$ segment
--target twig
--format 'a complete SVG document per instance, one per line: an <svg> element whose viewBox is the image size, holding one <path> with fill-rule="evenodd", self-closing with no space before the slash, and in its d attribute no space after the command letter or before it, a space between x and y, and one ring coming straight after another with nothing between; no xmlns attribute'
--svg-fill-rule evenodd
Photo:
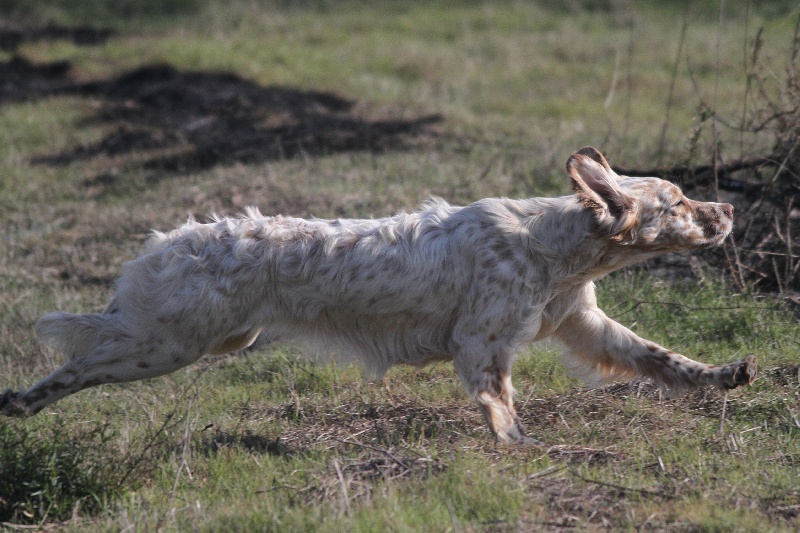
<svg viewBox="0 0 800 533"><path fill-rule="evenodd" d="M565 470L568 466L560 466L552 465L542 470L529 475L524 479L530 480L550 475L560 471Z"/></svg>
<svg viewBox="0 0 800 533"><path fill-rule="evenodd" d="M177 469L174 482L168 498L171 500L177 487L181 471L185 468L190 481L193 477L187 463L186 458L187 451L190 440L190 435L191 419L190 417L192 405L192 398L190 398L188 403L186 417L186 423L184 433L181 460Z"/></svg>
<svg viewBox="0 0 800 533"><path fill-rule="evenodd" d="M690 3L687 2L684 9L683 18L675 60L669 86L667 100L664 122L661 131L658 146L658 154L657 159L660 165L665 151L666 134L669 126L670 114L673 103L673 98L674 92L682 50L685 42L685 38L689 23L689 9Z"/></svg>
<svg viewBox="0 0 800 533"><path fill-rule="evenodd" d="M660 455L656 452L655 448L646 433L643 427L639 427L640 430L652 452L656 457L659 465L662 472L667 472L663 461Z"/></svg>
<svg viewBox="0 0 800 533"><path fill-rule="evenodd" d="M662 177L671 181L679 181L683 176L692 175L698 183L704 183L705 176L712 176L715 168L713 165L680 165L671 167L655 167L640 169L614 166L613 170L618 174L631 177ZM780 165L775 157L751 156L715 166L719 177L727 176L732 173L747 169L754 169L766 166L775 166ZM734 192L741 192L746 193L759 192L764 188L763 184L730 179L721 179L720 188Z"/></svg>
<svg viewBox="0 0 800 533"><path fill-rule="evenodd" d="M726 390L723 393L723 399L722 410L720 419L719 432L721 436L723 433L724 423L726 415L727 399L728 395Z"/></svg>
<svg viewBox="0 0 800 533"><path fill-rule="evenodd" d="M712 127L713 175L714 191L717 197L717 201L719 201L719 172L718 168L720 163L719 142L719 135L717 127L717 110L720 64L720 55L724 8L724 0L720 0L719 7L719 17L715 49L715 71L713 95L713 113L711 127Z"/></svg>
<svg viewBox="0 0 800 533"><path fill-rule="evenodd" d="M360 443L356 441L352 441L333 436L332 438L343 443L348 444L355 445L366 449L370 449L384 454L401 466L408 470L412 469L403 461L397 457L387 450L382 448Z"/></svg>
<svg viewBox="0 0 800 533"><path fill-rule="evenodd" d="M162 424L142 450L138 456L130 463L128 468L124 475L120 479L118 484L121 488L129 476L139 465L143 460L146 454L156 443L156 439L160 434L166 430L171 420L176 415L177 411L174 410L167 414Z"/></svg>
<svg viewBox="0 0 800 533"><path fill-rule="evenodd" d="M338 459L334 458L334 466L340 485L342 492L346 513L349 516L351 512L350 502L346 484L341 470L338 461Z"/></svg>
<svg viewBox="0 0 800 533"><path fill-rule="evenodd" d="M777 170L771 179L769 184L774 184L777 180L780 175L785 169L787 164L790 160L795 150L800 144L800 138L798 138L787 152L783 158Z"/></svg>
<svg viewBox="0 0 800 533"><path fill-rule="evenodd" d="M636 302L629 308L616 314L612 315L609 314L609 318L617 318L633 311L643 305L658 305L676 307L690 311L711 311L734 310L739 310L743 308L743 306L716 306L712 307L698 306L692 306L677 302L667 302L642 300ZM765 307L754 306L749 308L763 309Z"/></svg>
<svg viewBox="0 0 800 533"><path fill-rule="evenodd" d="M630 28L627 48L626 87L624 123L622 136L624 148L629 145L627 141L630 124L630 119L632 110L633 92L633 59L635 39L635 17Z"/></svg>
<svg viewBox="0 0 800 533"><path fill-rule="evenodd" d="M625 486L585 477L573 471L571 474L576 477L584 481L584 482L596 484L612 488L626 492L637 493L648 496L652 496L661 497L667 499L673 499L674 496L667 494L662 491L654 491L646 489L630 487Z"/></svg>
<svg viewBox="0 0 800 533"><path fill-rule="evenodd" d="M546 451L546 453L555 452L566 455L572 454L576 455L581 454L617 456L617 454L607 449L602 449L583 447L579 447L568 445L552 445Z"/></svg>
<svg viewBox="0 0 800 533"><path fill-rule="evenodd" d="M462 530L460 523L456 515L452 501L450 498L447 498L446 505L450 516L452 527L453 533L460 533Z"/></svg>
<svg viewBox="0 0 800 533"><path fill-rule="evenodd" d="M183 443L181 458L176 473L173 485L167 497L167 500L165 506L165 512L159 519L156 525L156 531L160 531L170 512L169 509L179 482L181 472L185 466L190 479L192 478L191 473L186 462L186 453L189 441L191 416L190 416L193 398L189 398L186 416L186 423L184 432Z"/></svg>
<svg viewBox="0 0 800 533"><path fill-rule="evenodd" d="M606 98L604 102L604 106L607 110L611 106L614 96L619 75L619 70L621 54L618 47L615 54L615 58L614 69L612 73L612 78L610 83L610 87Z"/></svg>
<svg viewBox="0 0 800 533"><path fill-rule="evenodd" d="M17 524L9 522L0 522L0 526L11 529L18 530L37 530L39 531L44 530L55 529L61 527L67 523L51 524L37 524L35 525Z"/></svg>
<svg viewBox="0 0 800 533"><path fill-rule="evenodd" d="M786 407L787 411L795 426L799 429L800 429L800 421L791 409L788 403L784 399L784 404ZM800 377L800 369L798 369L798 374Z"/></svg>
<svg viewBox="0 0 800 533"><path fill-rule="evenodd" d="M186 395L189 389L195 385L199 379L210 367L206 367L199 370L193 379L183 391L181 395L176 401L176 408L169 412L166 416L163 422L153 435L140 453L129 465L128 469L119 480L118 484L121 488L127 479L136 469L144 459L146 454L156 445L157 438L169 427L170 423L177 413L180 402ZM176 426L182 420L177 420L172 427Z"/></svg>
<svg viewBox="0 0 800 533"><path fill-rule="evenodd" d="M791 219L791 215L794 205L794 198L787 198L785 213L785 218L784 222L786 230L785 241L786 239L786 252L787 250L785 265L785 276L784 281L787 286L791 284L792 274L794 270L793 265L793 245L791 231L792 222Z"/></svg>
<svg viewBox="0 0 800 533"><path fill-rule="evenodd" d="M486 178L491 170L492 166L499 160L502 155L502 151L498 151L497 153L492 156L481 173L478 179L479 182L483 182Z"/></svg>
<svg viewBox="0 0 800 533"><path fill-rule="evenodd" d="M793 69L794 64L800 52L800 14L798 14L793 34L793 42L791 56L791 60L788 66Z"/></svg>

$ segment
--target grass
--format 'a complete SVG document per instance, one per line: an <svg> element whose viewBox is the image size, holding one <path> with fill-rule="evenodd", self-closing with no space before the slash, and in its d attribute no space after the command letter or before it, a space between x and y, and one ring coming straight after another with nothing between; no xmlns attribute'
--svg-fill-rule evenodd
<svg viewBox="0 0 800 533"><path fill-rule="evenodd" d="M442 113L444 121L380 150L324 149L254 161L235 160L205 168L183 170L146 163L168 151L164 146L112 153L108 151L60 165L36 164L36 158L108 142L125 123L101 119L109 103L100 95L67 94L0 103L0 356L3 386L25 387L61 363L58 355L39 349L32 334L36 318L53 309L87 313L103 308L122 263L136 255L150 228L170 229L190 214L233 213L253 203L266 212L321 216L378 216L415 207L433 193L460 204L486 196L552 195L567 192L563 160L581 145L597 145L617 165L647 165L655 156L683 162L696 130L704 147L712 132L698 111L717 89L717 109L730 118L742 111L746 43L764 25L764 67L774 71L773 90L779 88L796 18L792 2L747 7L727 2L717 60L718 6L709 2L693 3L682 51L678 55L682 9L640 2L633 11L602 2L575 3L570 9L515 2L408 3L248 2L39 2L16 0L0 5L0 16L22 23L102 24L118 32L103 45L84 47L61 41L26 42L18 51L31 62L71 61L70 80L109 79L147 64L168 63L181 72L232 72L261 86L332 92L355 102L343 117L365 123ZM700 360L720 364L756 352L762 373L753 386L727 395L705 390L665 401L647 383L586 390L559 366L557 346L533 346L514 365L518 410L531 433L551 446L521 449L493 443L477 410L466 398L449 363L416 370L395 367L379 385L364 382L360 369L311 360L287 345L211 359L165 377L128 385L98 387L65 399L30 420L0 419L0 522L77 530L454 530L644 529L690 531L794 531L798 526L800 439L799 331L794 308L776 295L738 295L714 271L685 280L627 271L599 282L599 296L606 313L648 338ZM721 128L723 148L744 155L774 140ZM190 119L174 128L149 126L149 133L183 138L168 150L189 150ZM678 67L668 128L661 146L667 94L677 57ZM261 118L285 125L298 118L275 108Z"/></svg>

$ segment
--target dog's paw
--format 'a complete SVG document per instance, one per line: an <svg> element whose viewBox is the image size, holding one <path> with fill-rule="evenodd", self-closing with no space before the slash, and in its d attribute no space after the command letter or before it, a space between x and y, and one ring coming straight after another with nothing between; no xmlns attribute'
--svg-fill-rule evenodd
<svg viewBox="0 0 800 533"><path fill-rule="evenodd" d="M544 446L545 443L535 438L527 436L522 428L521 422L517 421L517 423L511 431L504 431L497 434L497 441L512 445L533 446Z"/></svg>
<svg viewBox="0 0 800 533"><path fill-rule="evenodd" d="M17 399L22 396L22 393L11 389L7 389L0 394L0 414L13 417L23 417L28 415L27 411L16 403Z"/></svg>
<svg viewBox="0 0 800 533"><path fill-rule="evenodd" d="M749 354L743 361L730 365L732 368L732 372L730 381L723 383L723 387L728 390L733 389L741 385L746 385L750 384L755 380L757 372L757 366L756 359L754 354Z"/></svg>
<svg viewBox="0 0 800 533"><path fill-rule="evenodd" d="M539 447L546 446L546 443L535 438L524 435L521 435L514 438L509 438L502 436L498 435L496 441L498 443L506 445L515 446L537 446Z"/></svg>

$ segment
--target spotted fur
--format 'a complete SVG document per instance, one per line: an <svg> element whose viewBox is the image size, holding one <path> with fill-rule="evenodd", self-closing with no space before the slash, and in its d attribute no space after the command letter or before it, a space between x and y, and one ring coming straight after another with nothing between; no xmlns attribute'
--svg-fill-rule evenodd
<svg viewBox="0 0 800 533"><path fill-rule="evenodd" d="M468 393L476 400L494 435L503 441L530 442L514 409L511 369L515 354L522 345L552 337L565 345L565 362L574 373L595 382L648 376L672 393L703 384L729 389L754 380L754 358L721 367L699 363L647 341L606 316L596 305L593 281L611 271L668 251L683 251L720 244L732 229L731 205L690 201L675 185L655 178L617 177L600 153L588 147L571 156L566 166L576 194L557 198L485 199L460 208L434 198L416 212L372 220L327 220L264 216L252 208L239 218L217 218L207 224L192 221L167 234L155 233L142 256L125 265L111 302L103 313L83 315L54 312L40 318L36 335L68 356L68 363L24 392L7 391L0 396L0 412L7 415L30 415L68 394L102 383L126 382L165 374L190 364L206 354L219 354L245 348L258 339L311 339L337 353L357 357L375 378L396 364L423 365L434 360L451 360Z"/></svg>

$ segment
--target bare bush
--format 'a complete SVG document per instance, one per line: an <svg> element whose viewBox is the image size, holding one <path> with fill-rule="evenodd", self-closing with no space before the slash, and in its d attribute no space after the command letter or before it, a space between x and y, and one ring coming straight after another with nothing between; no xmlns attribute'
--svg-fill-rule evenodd
<svg viewBox="0 0 800 533"><path fill-rule="evenodd" d="M615 168L618 173L631 176L659 176L679 183L684 189L705 191L707 195L721 197L736 206L737 226L723 249L704 257L713 265L725 270L739 290L746 292L757 290L776 291L783 294L800 292L800 154L800 76L796 65L800 56L800 18L798 16L783 79L776 84L777 76L761 57L763 46L763 28L758 31L750 46L750 52L746 60L746 85L741 116L732 118L723 116L714 103L700 102L697 124L690 141L685 164L663 168ZM726 145L716 131L717 126L743 139L747 134L768 141L763 145L772 147L764 153L745 154L744 142ZM708 125L714 132L706 146L701 146L701 130ZM697 154L706 153L708 163L692 164ZM728 153L739 150L740 157L730 158Z"/></svg>

